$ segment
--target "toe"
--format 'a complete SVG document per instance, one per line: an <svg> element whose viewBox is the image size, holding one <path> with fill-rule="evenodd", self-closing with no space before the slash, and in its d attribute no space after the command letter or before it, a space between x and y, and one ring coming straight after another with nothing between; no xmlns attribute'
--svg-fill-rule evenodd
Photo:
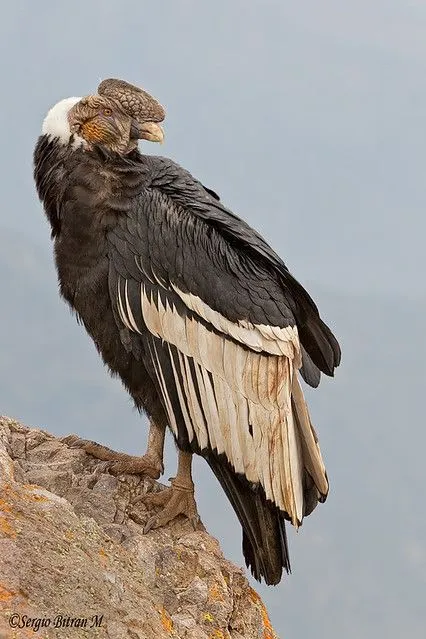
<svg viewBox="0 0 426 639"><path fill-rule="evenodd" d="M151 459L145 456L141 457L127 456L123 455L122 458L111 462L110 468L110 472L115 475L121 474L144 475L154 479L159 479L161 472L161 464L153 462Z"/></svg>
<svg viewBox="0 0 426 639"><path fill-rule="evenodd" d="M136 498L137 501L142 501L146 507L157 506L163 506L163 510L149 519L145 526L143 531L145 534L151 530L165 526L180 515L185 516L190 522L195 531L198 527L200 520L197 510L193 492L179 489L173 487L160 492Z"/></svg>
<svg viewBox="0 0 426 639"><path fill-rule="evenodd" d="M167 503L170 498L170 495L168 495L169 489L165 489L158 492L141 495L134 498L131 503L133 506L137 503L142 503L148 508L158 506L163 506Z"/></svg>

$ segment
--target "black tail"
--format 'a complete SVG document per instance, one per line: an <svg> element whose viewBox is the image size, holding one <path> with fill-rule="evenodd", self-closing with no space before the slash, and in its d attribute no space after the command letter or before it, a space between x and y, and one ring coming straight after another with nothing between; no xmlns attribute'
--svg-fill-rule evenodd
<svg viewBox="0 0 426 639"><path fill-rule="evenodd" d="M330 329L320 317L317 306L304 288L290 273L286 273L286 277L282 282L285 287L289 289L296 303L295 314L299 336L301 344L308 355L313 365L326 375L333 376L335 368L341 363L341 350L338 342ZM302 374L306 379L307 383L313 386L317 386L319 382L318 373L313 374L305 369ZM304 360L303 367L309 363Z"/></svg>
<svg viewBox="0 0 426 639"><path fill-rule="evenodd" d="M340 364L341 354L339 344L329 328L319 317L309 317L305 323L298 325L299 334L300 340L315 365L326 375L333 376L335 367Z"/></svg>
<svg viewBox="0 0 426 639"><path fill-rule="evenodd" d="M209 454L206 459L220 483L236 513L243 529L242 547L246 564L250 569L254 577L261 582L263 577L267 585L276 585L281 581L283 567L289 574L290 566L284 516L277 507L267 500L262 488L253 490L245 478L236 474L225 458Z"/></svg>

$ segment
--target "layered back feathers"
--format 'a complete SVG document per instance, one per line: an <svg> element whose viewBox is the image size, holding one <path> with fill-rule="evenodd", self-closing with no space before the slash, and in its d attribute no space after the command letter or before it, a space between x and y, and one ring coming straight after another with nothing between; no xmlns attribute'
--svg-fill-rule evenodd
<svg viewBox="0 0 426 639"><path fill-rule="evenodd" d="M257 233L223 206L216 195L171 161L135 153L123 158L98 149L90 152L41 136L35 152L35 174L38 191L50 221L53 235L60 240L63 216L69 216L66 234L85 225L86 241L102 242L102 247L92 255L94 279L100 254L107 265L102 278L80 294L86 297L79 307L78 298L70 298L112 371L120 375L139 406L142 400L135 390L144 384L156 391L148 393L142 404L149 414L163 412L180 448L203 455L224 489L243 527L243 553L256 578L278 584L283 569L290 570L284 521L288 518L297 528L320 500L324 502L329 488L326 472L298 377L299 370L311 386L318 384L321 372L331 375L340 361L340 349L329 328L324 324L312 299L288 271L283 262ZM90 299L94 295L105 295L105 305L111 309L111 322L98 332L97 324L108 321L103 317L91 317ZM84 259L77 242L75 261ZM117 351L106 353L103 335L108 335L108 349Z"/></svg>

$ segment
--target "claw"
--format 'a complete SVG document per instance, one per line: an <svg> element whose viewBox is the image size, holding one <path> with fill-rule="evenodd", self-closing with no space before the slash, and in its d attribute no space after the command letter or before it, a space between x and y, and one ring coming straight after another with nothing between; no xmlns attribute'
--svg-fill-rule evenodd
<svg viewBox="0 0 426 639"><path fill-rule="evenodd" d="M149 518L143 529L144 535L151 530L165 526L180 515L184 515L190 522L194 530L197 530L200 520L197 510L193 487L178 485L173 478L171 487L157 493L141 496L135 499L133 503L142 502L148 507L163 507L159 513Z"/></svg>

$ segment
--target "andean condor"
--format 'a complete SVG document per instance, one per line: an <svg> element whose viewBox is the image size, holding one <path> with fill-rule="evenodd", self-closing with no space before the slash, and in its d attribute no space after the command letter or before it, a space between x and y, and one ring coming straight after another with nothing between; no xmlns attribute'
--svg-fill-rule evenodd
<svg viewBox="0 0 426 639"><path fill-rule="evenodd" d="M82 439L71 442L108 461L113 472L144 473L157 479L163 471L163 448L166 425L170 427L178 447L178 470L170 488L145 500L164 509L150 518L144 530L164 525L181 513L198 521L191 470L193 452L205 458L229 499L242 526L244 558L256 579L275 585L290 568L284 520L297 527L328 494L328 479L300 384L299 373L310 386L318 386L321 372L331 376L341 360L337 341L320 317L315 303L263 238L222 204L218 196L170 159L141 154L137 140L163 141L164 109L149 94L121 80L103 80L96 95L62 100L47 113L34 153L34 174L37 190L51 226L60 291L86 329L111 372L120 377L138 408L151 418L147 452L143 457L123 455Z"/></svg>

